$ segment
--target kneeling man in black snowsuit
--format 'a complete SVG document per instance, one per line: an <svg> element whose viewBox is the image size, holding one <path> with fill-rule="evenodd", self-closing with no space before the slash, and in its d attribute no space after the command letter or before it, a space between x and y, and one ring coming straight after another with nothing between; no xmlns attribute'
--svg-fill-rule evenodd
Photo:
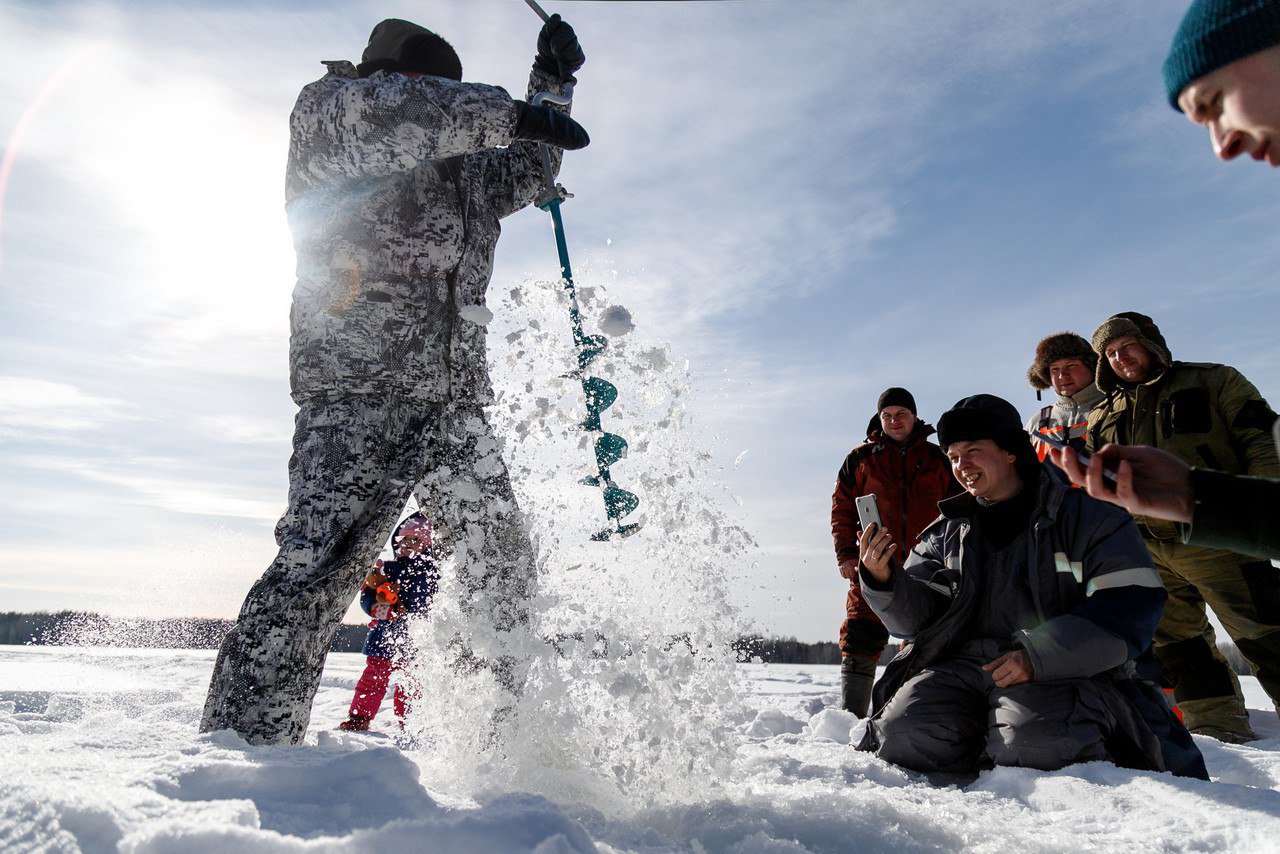
<svg viewBox="0 0 1280 854"><path fill-rule="evenodd" d="M966 775L996 764L1054 770L1078 762L1106 760L1121 766L1208 779L1201 754L1165 702L1159 687L1137 675L1134 662L1149 649L1166 595L1134 521L1125 513L1055 481L1037 461L1016 409L1000 397L978 395L961 400L938 421L938 438L965 493L939 502L940 516L924 533L903 567L890 558L894 546L888 532L869 526L860 539L861 580L867 601L892 633L909 640L874 688L872 717L860 748L914 771Z"/></svg>

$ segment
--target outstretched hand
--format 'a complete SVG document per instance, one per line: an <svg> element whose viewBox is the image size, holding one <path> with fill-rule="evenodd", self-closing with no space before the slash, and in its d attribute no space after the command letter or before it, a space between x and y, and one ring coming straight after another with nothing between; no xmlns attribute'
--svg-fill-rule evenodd
<svg viewBox="0 0 1280 854"><path fill-rule="evenodd" d="M1050 449L1050 460L1065 472L1072 482L1085 488L1089 496L1116 504L1134 514L1187 523L1191 522L1194 502L1189 466L1175 456L1152 447L1108 444L1091 456L1087 467L1082 465L1076 453L1070 449ZM1103 477L1104 468L1115 471L1114 489Z"/></svg>
<svg viewBox="0 0 1280 854"><path fill-rule="evenodd" d="M1033 667L1029 656L1024 650L1016 650L1005 654L993 661L983 666L983 670L990 672L996 686L1001 688L1031 682L1033 678Z"/></svg>

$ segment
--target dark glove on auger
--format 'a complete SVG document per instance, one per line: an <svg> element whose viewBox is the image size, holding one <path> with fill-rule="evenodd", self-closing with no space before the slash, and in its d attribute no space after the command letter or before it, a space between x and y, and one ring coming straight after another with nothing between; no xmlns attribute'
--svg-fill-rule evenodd
<svg viewBox="0 0 1280 854"><path fill-rule="evenodd" d="M544 24L538 36L538 51L534 64L540 70L570 82L576 82L573 76L585 63L585 56L572 26L562 20L560 14L553 14Z"/></svg>
<svg viewBox="0 0 1280 854"><path fill-rule="evenodd" d="M586 147L590 141L589 136L584 128L570 117L547 106L529 104L518 99L515 103L517 111L516 127L513 135L514 139L538 142L568 150L577 150Z"/></svg>

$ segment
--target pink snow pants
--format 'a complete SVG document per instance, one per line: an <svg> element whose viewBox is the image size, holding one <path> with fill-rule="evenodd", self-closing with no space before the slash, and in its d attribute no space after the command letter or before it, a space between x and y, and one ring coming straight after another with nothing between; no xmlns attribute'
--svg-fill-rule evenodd
<svg viewBox="0 0 1280 854"><path fill-rule="evenodd" d="M398 671L403 673L400 663L382 657L368 656L365 670L356 685L354 697L348 714L363 716L371 720L376 716L389 684L391 675ZM403 676L396 683L393 694L394 711L396 716L402 720L410 707L412 698L417 692L405 688Z"/></svg>

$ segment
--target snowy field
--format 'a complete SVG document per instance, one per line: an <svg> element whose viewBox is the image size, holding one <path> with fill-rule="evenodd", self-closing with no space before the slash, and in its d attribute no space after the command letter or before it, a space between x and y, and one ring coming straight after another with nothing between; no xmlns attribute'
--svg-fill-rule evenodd
<svg viewBox="0 0 1280 854"><path fill-rule="evenodd" d="M228 733L199 736L196 726L212 661L212 652L41 647L0 647L0 852L450 851L638 851L792 852L807 851L1280 851L1280 727L1255 679L1242 679L1260 742L1236 747L1198 738L1214 782L1205 783L1093 764L1049 774L998 768L965 789L937 789L852 748L862 725L834 708L839 671L834 666L742 665L742 696L724 700L737 711L735 753L723 777L702 796L648 800L642 792L608 811L515 788L463 793L415 747L398 748L388 715L381 735L354 735L329 729L342 719L364 659L354 654L330 655L305 747L250 747Z"/></svg>

